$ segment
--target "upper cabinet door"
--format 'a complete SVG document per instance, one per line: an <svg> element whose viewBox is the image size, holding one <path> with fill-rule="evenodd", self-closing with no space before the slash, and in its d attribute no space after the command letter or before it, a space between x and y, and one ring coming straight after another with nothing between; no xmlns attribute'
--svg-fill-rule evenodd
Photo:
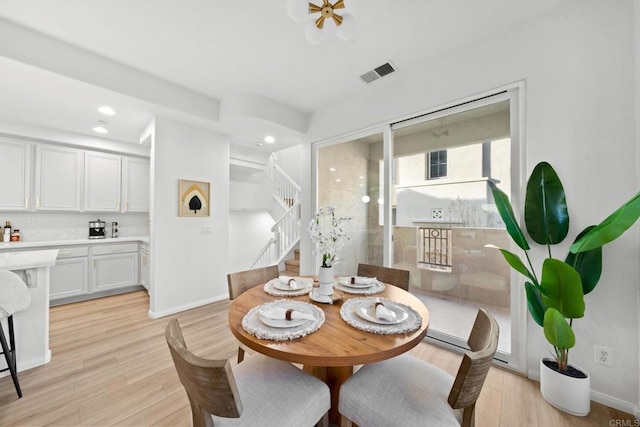
<svg viewBox="0 0 640 427"><path fill-rule="evenodd" d="M121 203L121 156L114 155L103 153L86 151L85 156L84 205L84 211L107 212L120 211Z"/></svg>
<svg viewBox="0 0 640 427"><path fill-rule="evenodd" d="M122 184L123 192L122 212L145 212L149 211L149 196L150 164L148 159L123 157L123 180Z"/></svg>
<svg viewBox="0 0 640 427"><path fill-rule="evenodd" d="M27 211L30 207L30 184L31 162L31 145L23 142L0 138L0 210L7 211Z"/></svg>
<svg viewBox="0 0 640 427"><path fill-rule="evenodd" d="M79 211L81 207L82 181L83 171L83 151L53 146L42 146L38 145L36 151L36 183L35 187L36 193L36 202L35 209L40 210L65 211Z"/></svg>

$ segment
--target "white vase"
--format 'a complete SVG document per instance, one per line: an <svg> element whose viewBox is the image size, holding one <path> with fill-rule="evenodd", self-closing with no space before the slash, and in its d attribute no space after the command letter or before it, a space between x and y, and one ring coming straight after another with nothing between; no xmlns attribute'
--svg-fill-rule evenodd
<svg viewBox="0 0 640 427"><path fill-rule="evenodd" d="M565 375L554 370L546 366L543 362L551 359L543 358L540 362L540 389L543 396L548 403L561 410L570 414L578 416L585 416L589 414L590 408L590 376L585 370L575 365L570 365L585 374L587 378L576 378Z"/></svg>
<svg viewBox="0 0 640 427"><path fill-rule="evenodd" d="M321 295L332 295L333 293L334 276L332 267L320 267L319 272L319 286L318 293Z"/></svg>

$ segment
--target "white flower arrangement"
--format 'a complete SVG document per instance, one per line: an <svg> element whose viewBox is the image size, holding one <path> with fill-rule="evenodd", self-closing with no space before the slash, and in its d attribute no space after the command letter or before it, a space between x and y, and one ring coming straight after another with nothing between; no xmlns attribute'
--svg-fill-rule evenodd
<svg viewBox="0 0 640 427"><path fill-rule="evenodd" d="M333 263L338 261L337 254L349 238L345 225L353 218L347 217L336 218L335 213L335 208L331 206L324 208L320 208L313 219L309 223L308 231L311 239L316 245L316 253L322 254L322 267L331 267Z"/></svg>

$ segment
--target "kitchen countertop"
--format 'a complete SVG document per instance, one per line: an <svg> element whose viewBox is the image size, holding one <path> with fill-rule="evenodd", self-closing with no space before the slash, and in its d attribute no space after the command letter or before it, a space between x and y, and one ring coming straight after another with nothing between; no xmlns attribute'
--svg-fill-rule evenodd
<svg viewBox="0 0 640 427"><path fill-rule="evenodd" d="M127 237L108 238L100 239L91 239L53 240L31 241L9 242L0 242L0 251L8 249L40 248L45 247L52 247L76 245L95 244L123 243L130 242L138 242L149 243L149 236L129 236Z"/></svg>
<svg viewBox="0 0 640 427"><path fill-rule="evenodd" d="M12 253L4 253L0 254L0 270L15 270L31 268L49 267L55 265L58 250L40 250L35 251Z"/></svg>

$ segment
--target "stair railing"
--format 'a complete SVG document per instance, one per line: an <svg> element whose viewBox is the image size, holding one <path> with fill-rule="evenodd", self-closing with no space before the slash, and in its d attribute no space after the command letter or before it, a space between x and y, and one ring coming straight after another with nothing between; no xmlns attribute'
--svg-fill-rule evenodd
<svg viewBox="0 0 640 427"><path fill-rule="evenodd" d="M290 209L294 204L300 200L301 187L276 163L274 155L272 155L267 163L266 174L275 183L276 190L275 199L281 204L284 209Z"/></svg>
<svg viewBox="0 0 640 427"><path fill-rule="evenodd" d="M274 236L270 239L250 266L250 268L259 267L277 264L283 261L285 256L296 246L300 238L300 201L296 200L293 204L276 222L271 229Z"/></svg>

